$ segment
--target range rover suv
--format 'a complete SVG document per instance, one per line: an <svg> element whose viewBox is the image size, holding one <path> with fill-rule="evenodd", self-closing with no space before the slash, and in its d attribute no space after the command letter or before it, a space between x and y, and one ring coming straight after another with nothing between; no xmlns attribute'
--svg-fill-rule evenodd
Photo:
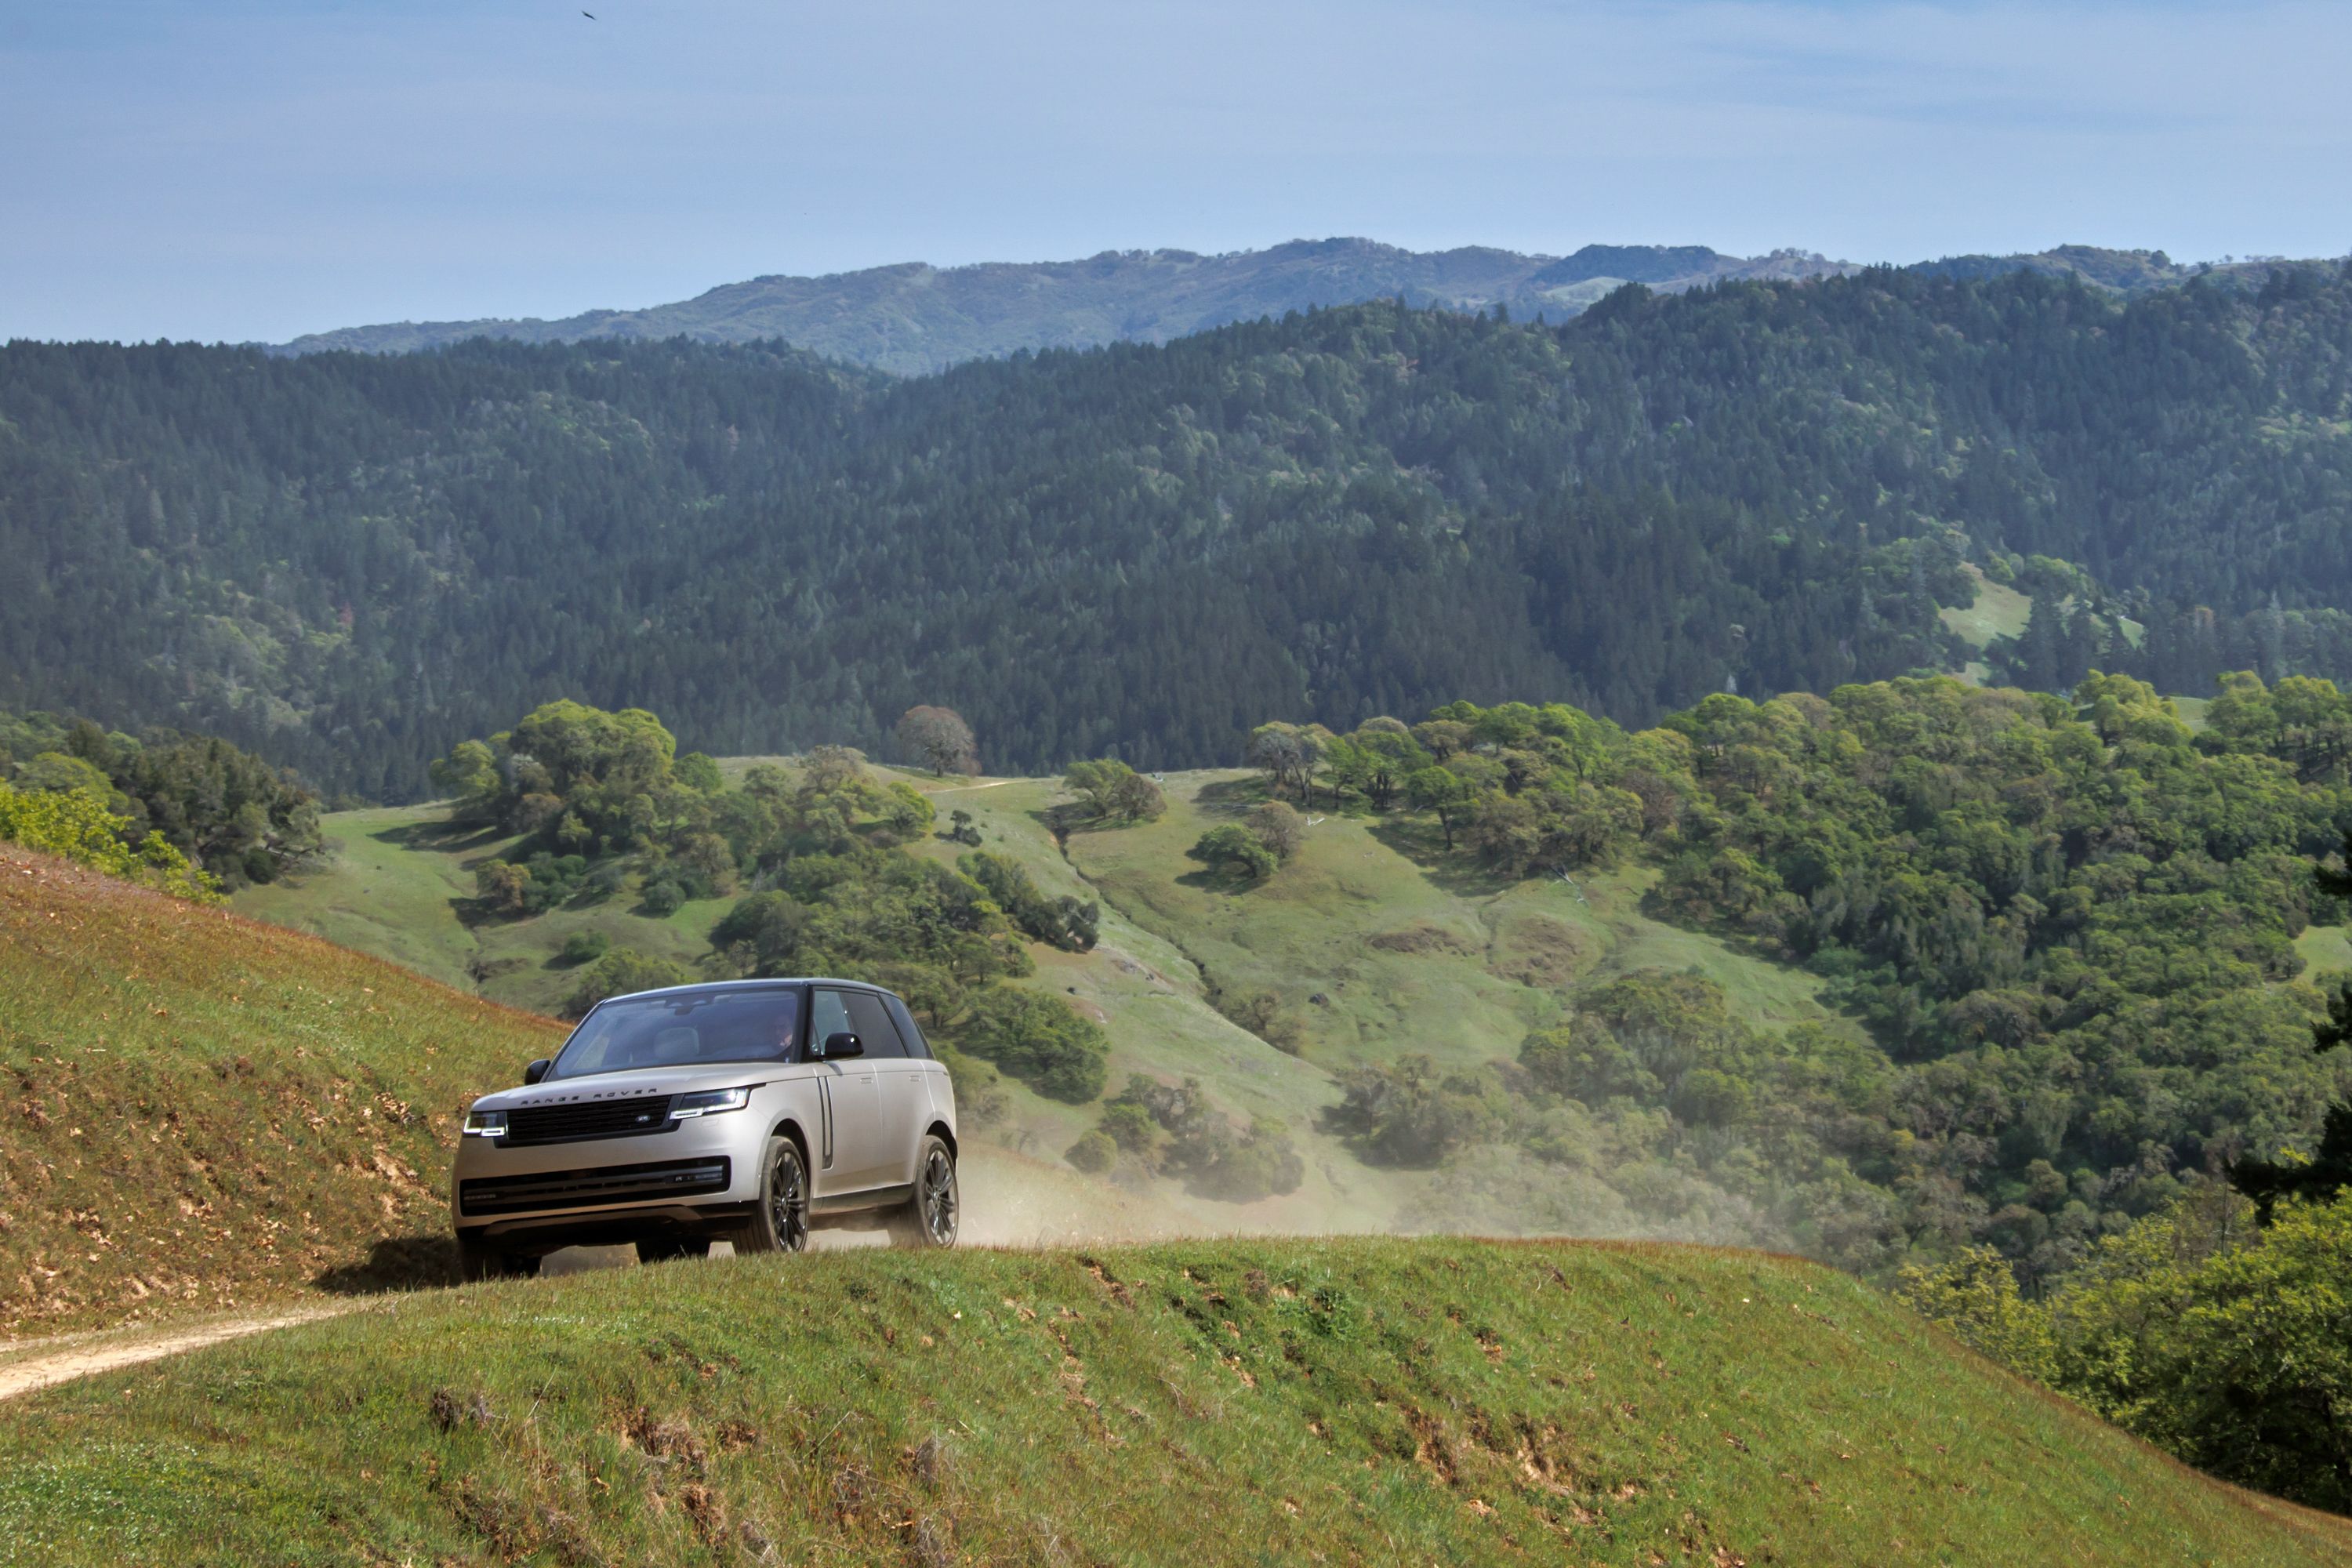
<svg viewBox="0 0 2352 1568"><path fill-rule="evenodd" d="M862 982L808 979L701 984L609 998L584 1016L554 1058L529 1064L523 1087L484 1096L468 1110L451 1179L452 1215L467 1279L536 1273L545 1254L569 1246L633 1244L645 1262L705 1255L721 1238L740 1253L803 1250L812 1226L857 1215L882 1219L901 1246L952 1247L958 1227L956 1113L950 1082L899 997Z"/></svg>

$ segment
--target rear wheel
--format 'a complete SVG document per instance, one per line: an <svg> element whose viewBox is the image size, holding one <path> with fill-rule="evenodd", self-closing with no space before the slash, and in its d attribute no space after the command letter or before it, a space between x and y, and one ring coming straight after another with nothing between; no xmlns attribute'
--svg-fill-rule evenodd
<svg viewBox="0 0 2352 1568"><path fill-rule="evenodd" d="M701 1258L709 1257L711 1242L707 1238L671 1237L656 1240L639 1240L635 1247L640 1265L649 1265L688 1258Z"/></svg>
<svg viewBox="0 0 2352 1568"><path fill-rule="evenodd" d="M943 1140L935 1135L927 1135L918 1152L916 1191L908 1204L892 1215L888 1226L894 1245L911 1248L934 1249L952 1247L956 1242L960 1213L960 1194L954 1156Z"/></svg>
<svg viewBox="0 0 2352 1568"><path fill-rule="evenodd" d="M757 1210L730 1237L737 1254L804 1251L808 1241L808 1184L805 1163L797 1145L788 1137L772 1139L763 1160Z"/></svg>
<svg viewBox="0 0 2352 1568"><path fill-rule="evenodd" d="M460 1279L464 1281L472 1282L505 1278L526 1278L539 1275L541 1259L537 1256L519 1253L494 1247L479 1238L460 1234L458 1240Z"/></svg>

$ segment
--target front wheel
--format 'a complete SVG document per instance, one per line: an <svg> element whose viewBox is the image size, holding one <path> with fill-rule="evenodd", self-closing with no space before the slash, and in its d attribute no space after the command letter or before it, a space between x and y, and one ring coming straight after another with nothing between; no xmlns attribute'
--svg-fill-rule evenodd
<svg viewBox="0 0 2352 1568"><path fill-rule="evenodd" d="M945 1142L936 1135L927 1135L918 1154L916 1190L909 1203L893 1215L888 1227L895 1245L910 1248L942 1249L955 1246L960 1213L960 1195L955 1157Z"/></svg>
<svg viewBox="0 0 2352 1568"><path fill-rule="evenodd" d="M808 1244L808 1183L804 1162L797 1145L790 1138L779 1137L771 1141L762 1165L757 1210L730 1237L737 1255L759 1252L803 1252Z"/></svg>

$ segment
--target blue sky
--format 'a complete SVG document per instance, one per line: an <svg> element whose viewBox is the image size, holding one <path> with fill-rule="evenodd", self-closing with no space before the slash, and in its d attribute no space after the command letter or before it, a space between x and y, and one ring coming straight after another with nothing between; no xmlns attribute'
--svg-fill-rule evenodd
<svg viewBox="0 0 2352 1568"><path fill-rule="evenodd" d="M292 4L292 0L0 0L0 337L268 339L370 321L532 314L655 303L760 273L835 271L897 260L1055 259L1133 246L1226 250L1354 233L1422 248L1475 242L1560 254L1588 241L1703 243L1743 253L1794 245L1865 262L2082 242L2164 247L2179 258L2352 249L2352 119L2339 106L2352 60L2352 5L2299 3L1899 4L1320 0L804 4L796 0L430 0Z"/></svg>

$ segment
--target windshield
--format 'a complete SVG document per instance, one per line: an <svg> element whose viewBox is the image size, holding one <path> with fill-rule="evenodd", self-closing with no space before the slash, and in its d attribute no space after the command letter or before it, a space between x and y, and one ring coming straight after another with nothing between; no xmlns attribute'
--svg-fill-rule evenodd
<svg viewBox="0 0 2352 1568"><path fill-rule="evenodd" d="M547 1077L559 1079L635 1068L716 1063L791 1060L798 1032L801 993L794 987L705 991L609 1001L595 1008L566 1042Z"/></svg>

